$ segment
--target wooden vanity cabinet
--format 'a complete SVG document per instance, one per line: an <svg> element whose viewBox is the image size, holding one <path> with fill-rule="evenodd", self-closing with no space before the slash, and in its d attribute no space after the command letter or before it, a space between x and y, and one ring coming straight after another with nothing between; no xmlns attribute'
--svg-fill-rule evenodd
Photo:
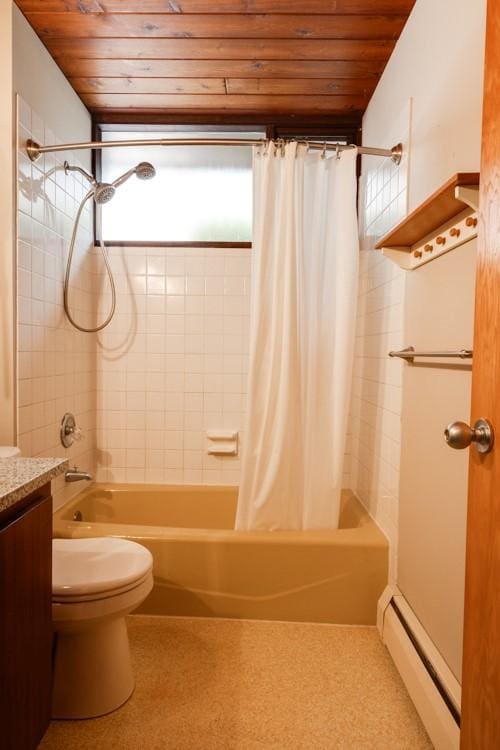
<svg viewBox="0 0 500 750"><path fill-rule="evenodd" d="M52 502L49 483L21 500L12 507L0 513L0 747L4 750L34 750L41 740L50 721L52 628L51 621L52 521Z"/></svg>

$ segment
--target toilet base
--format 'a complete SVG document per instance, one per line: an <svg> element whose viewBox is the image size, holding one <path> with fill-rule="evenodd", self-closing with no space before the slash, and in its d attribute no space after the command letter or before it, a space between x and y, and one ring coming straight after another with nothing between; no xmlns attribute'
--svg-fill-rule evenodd
<svg viewBox="0 0 500 750"><path fill-rule="evenodd" d="M72 629L58 628L55 650L52 704L52 719L81 719L97 717L112 712L126 702L133 692L134 684L130 655L128 635L124 616L115 619L100 620L94 623L85 623L84 627Z"/></svg>

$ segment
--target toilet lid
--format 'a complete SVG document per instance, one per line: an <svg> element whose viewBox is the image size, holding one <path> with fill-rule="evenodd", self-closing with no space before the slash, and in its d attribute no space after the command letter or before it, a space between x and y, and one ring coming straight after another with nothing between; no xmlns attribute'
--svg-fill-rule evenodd
<svg viewBox="0 0 500 750"><path fill-rule="evenodd" d="M82 596L120 589L141 579L152 569L152 555L145 547L132 541L108 537L98 538L66 539L53 539L53 558L52 591L54 598Z"/></svg>

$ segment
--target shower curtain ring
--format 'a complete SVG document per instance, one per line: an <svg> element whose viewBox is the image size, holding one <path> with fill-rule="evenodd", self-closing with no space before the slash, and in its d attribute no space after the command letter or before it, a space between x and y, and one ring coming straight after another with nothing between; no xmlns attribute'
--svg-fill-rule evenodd
<svg viewBox="0 0 500 750"><path fill-rule="evenodd" d="M341 151L340 144L336 144L336 160L339 160L341 157Z"/></svg>
<svg viewBox="0 0 500 750"><path fill-rule="evenodd" d="M326 154L327 146L326 142L324 142L322 151L321 155L321 159L326 159Z"/></svg>
<svg viewBox="0 0 500 750"><path fill-rule="evenodd" d="M295 152L295 158L297 158L299 154L301 147L304 147L305 154L308 154L307 141L297 140L297 144Z"/></svg>

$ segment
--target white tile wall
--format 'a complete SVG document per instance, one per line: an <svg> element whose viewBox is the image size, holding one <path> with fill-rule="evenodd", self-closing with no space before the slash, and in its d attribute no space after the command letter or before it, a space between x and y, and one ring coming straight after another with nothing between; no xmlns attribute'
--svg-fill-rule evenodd
<svg viewBox="0 0 500 750"><path fill-rule="evenodd" d="M385 158L370 166L363 177L363 234L365 238L370 237L378 239L399 222L406 215L407 207L407 155L405 154L400 165L394 165L390 159Z"/></svg>
<svg viewBox="0 0 500 750"><path fill-rule="evenodd" d="M117 284L117 313L110 326L98 335L98 354L97 358L99 481L237 484L239 480L240 458L207 456L205 434L206 429L229 428L238 430L243 439L248 361L250 251L243 249L145 247L141 248L110 248L110 257ZM109 304L108 281L101 275L100 317L104 315Z"/></svg>
<svg viewBox="0 0 500 750"><path fill-rule="evenodd" d="M71 154L47 155L32 165L22 147L29 136L45 144L54 143L55 136L26 102L18 98L18 190L17 221L18 419L18 444L25 456L66 456L83 470L95 473L95 336L80 333L71 327L65 317L62 304L63 277L69 239L76 209L87 188L80 175L74 173L66 176L62 162L65 157L75 164L78 160ZM92 248L91 215L88 209L84 213L76 251L71 300L75 315L85 325L91 324L94 318L95 302ZM73 412L84 434L84 439L68 450L60 444L59 428L62 415L68 411ZM56 507L80 489L79 485L65 486L64 479L60 477L55 484L54 502Z"/></svg>
<svg viewBox="0 0 500 750"><path fill-rule="evenodd" d="M350 454L351 487L389 538L391 548L390 573L391 579L396 571L398 527L400 442L401 424L402 361L387 358L388 351L403 347L404 299L404 271L372 248L376 241L404 217L407 211L407 158L398 168L385 158L375 163L372 157L361 183L361 204L362 208L360 274L353 385L351 402L352 426L349 442Z"/></svg>

